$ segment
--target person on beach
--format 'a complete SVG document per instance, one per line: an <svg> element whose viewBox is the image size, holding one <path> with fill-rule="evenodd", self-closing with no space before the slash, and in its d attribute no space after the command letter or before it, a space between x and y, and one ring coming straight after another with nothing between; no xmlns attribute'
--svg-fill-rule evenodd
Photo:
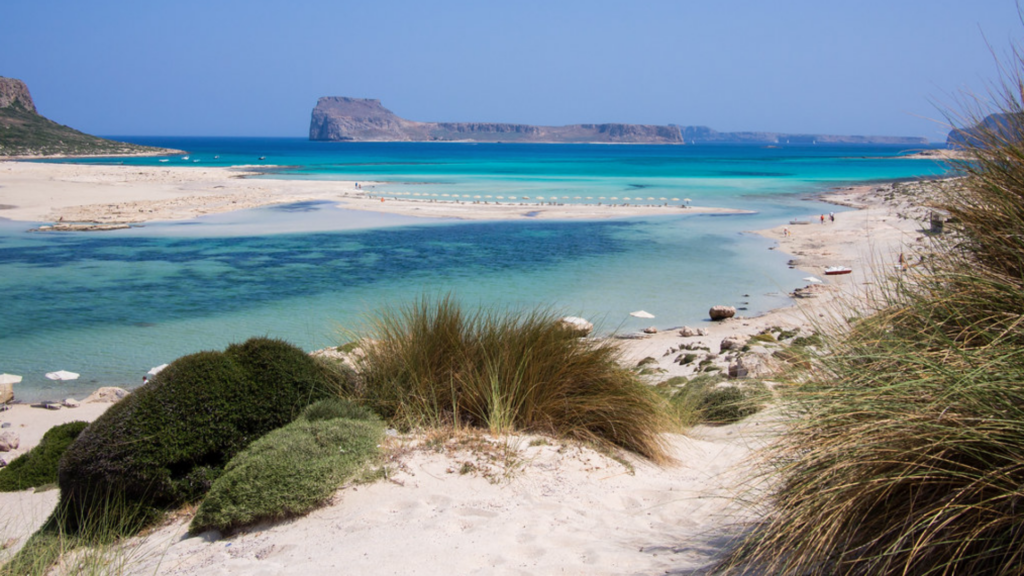
<svg viewBox="0 0 1024 576"><path fill-rule="evenodd" d="M824 214L821 214L820 217L820 223L823 224L825 223L825 218Z"/></svg>
<svg viewBox="0 0 1024 576"><path fill-rule="evenodd" d="M791 234L790 230L788 227L784 227L784 235L785 237L789 237Z"/></svg>
<svg viewBox="0 0 1024 576"><path fill-rule="evenodd" d="M830 212L829 219L830 217L830 222L833 222L833 224L835 220L835 216L834 212Z"/></svg>

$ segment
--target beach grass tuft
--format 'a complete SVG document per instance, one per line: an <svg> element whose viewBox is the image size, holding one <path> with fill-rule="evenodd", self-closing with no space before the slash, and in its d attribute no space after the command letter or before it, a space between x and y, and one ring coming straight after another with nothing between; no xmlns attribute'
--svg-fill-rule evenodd
<svg viewBox="0 0 1024 576"><path fill-rule="evenodd" d="M527 431L624 448L660 463L669 460L661 433L670 426L666 403L630 369L623 367L619 348L612 341L580 338L557 321L560 317L547 310L516 311L464 310L450 295L434 300L424 297L409 305L383 311L372 326L372 338L364 340L359 396L372 408L399 427L469 426L486 428L495 433Z"/></svg>
<svg viewBox="0 0 1024 576"><path fill-rule="evenodd" d="M843 337L826 337L830 353L816 362L808 381L789 399L796 418L767 458L774 487L771 511L746 540L719 568L722 573L816 574L1005 575L1024 573L1024 374L1024 77L1024 62L1017 56L1017 72L998 94L1004 120L981 126L982 115L973 116L965 146L969 158L958 165L967 179L937 203L950 214L945 233L936 237L927 260L883 285L881 310L849 327Z"/></svg>

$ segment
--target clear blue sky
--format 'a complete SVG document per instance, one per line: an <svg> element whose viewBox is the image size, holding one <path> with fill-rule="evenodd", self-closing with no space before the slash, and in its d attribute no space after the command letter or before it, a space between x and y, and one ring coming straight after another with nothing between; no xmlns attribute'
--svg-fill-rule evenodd
<svg viewBox="0 0 1024 576"><path fill-rule="evenodd" d="M944 140L941 111L962 89L981 93L998 72L989 46L1002 55L1024 35L1015 0L720 0L632 1L570 0L462 1L316 0L260 1L27 0L6 3L0 13L0 75L25 80L42 115L84 131L104 135L306 136L311 111L319 96L336 95L377 98L398 115L420 121L487 121L558 125L591 122L706 125L722 131L756 130L802 133L909 135Z"/></svg>

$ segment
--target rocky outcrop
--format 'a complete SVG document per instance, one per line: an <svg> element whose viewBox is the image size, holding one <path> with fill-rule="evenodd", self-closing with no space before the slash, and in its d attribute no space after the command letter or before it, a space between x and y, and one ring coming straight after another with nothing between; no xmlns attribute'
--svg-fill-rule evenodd
<svg viewBox="0 0 1024 576"><path fill-rule="evenodd" d="M128 391L118 387L101 387L96 391L89 395L84 401L86 403L115 403L126 397L129 393Z"/></svg>
<svg viewBox="0 0 1024 576"><path fill-rule="evenodd" d="M4 431L0 433L0 452L5 452L18 449L20 443L20 438L18 434L12 431Z"/></svg>
<svg viewBox="0 0 1024 576"><path fill-rule="evenodd" d="M36 109L27 87L23 81L16 79L0 77L0 108L15 107L19 107L26 111L33 113L37 113Z"/></svg>
<svg viewBox="0 0 1024 576"><path fill-rule="evenodd" d="M577 317L564 317L559 320L559 324L569 330L575 335L579 337L584 337L589 335L593 331L594 325L590 322L583 318Z"/></svg>
<svg viewBox="0 0 1024 576"><path fill-rule="evenodd" d="M312 141L458 141L542 143L580 143L591 142L614 143L683 143L678 127L613 123L558 126L541 126L507 123L449 122L417 122L404 119L382 106L379 100L342 97L322 97L312 112L309 137Z"/></svg>
<svg viewBox="0 0 1024 576"><path fill-rule="evenodd" d="M1000 140L1016 141L1024 131L1024 114L999 113L990 115L970 128L957 128L950 131L946 140L947 147L956 149L984 147Z"/></svg>
<svg viewBox="0 0 1024 576"><path fill-rule="evenodd" d="M727 306L717 305L711 307L709 310L709 315L712 321L719 321L734 317L736 312L735 307Z"/></svg>
<svg viewBox="0 0 1024 576"><path fill-rule="evenodd" d="M769 132L719 132L707 126L680 126L679 129L685 144L703 144L707 143L722 144L796 145L889 145L922 146L930 144L928 139L923 137L870 136L852 135L800 134L792 134Z"/></svg>
<svg viewBox="0 0 1024 576"><path fill-rule="evenodd" d="M165 150L103 139L83 133L52 121L39 114L24 82L16 79L0 77L0 156L67 156L157 154L169 152Z"/></svg>

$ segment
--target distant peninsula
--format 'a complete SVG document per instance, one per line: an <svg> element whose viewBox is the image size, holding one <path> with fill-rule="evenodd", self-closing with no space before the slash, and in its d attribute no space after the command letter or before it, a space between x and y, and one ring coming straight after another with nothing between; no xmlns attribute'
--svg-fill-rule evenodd
<svg viewBox="0 0 1024 576"><path fill-rule="evenodd" d="M321 97L312 112L309 135L310 141L349 142L490 142L513 143L564 143L727 144L800 145L875 144L925 146L928 139L917 137L809 135L762 132L719 132L704 126L650 125L615 123L551 126L505 123L453 122L420 122L403 119L381 105L381 100L343 97Z"/></svg>
<svg viewBox="0 0 1024 576"><path fill-rule="evenodd" d="M98 138L49 120L38 113L24 81L0 76L0 157L93 156L155 155L168 152L167 150Z"/></svg>

